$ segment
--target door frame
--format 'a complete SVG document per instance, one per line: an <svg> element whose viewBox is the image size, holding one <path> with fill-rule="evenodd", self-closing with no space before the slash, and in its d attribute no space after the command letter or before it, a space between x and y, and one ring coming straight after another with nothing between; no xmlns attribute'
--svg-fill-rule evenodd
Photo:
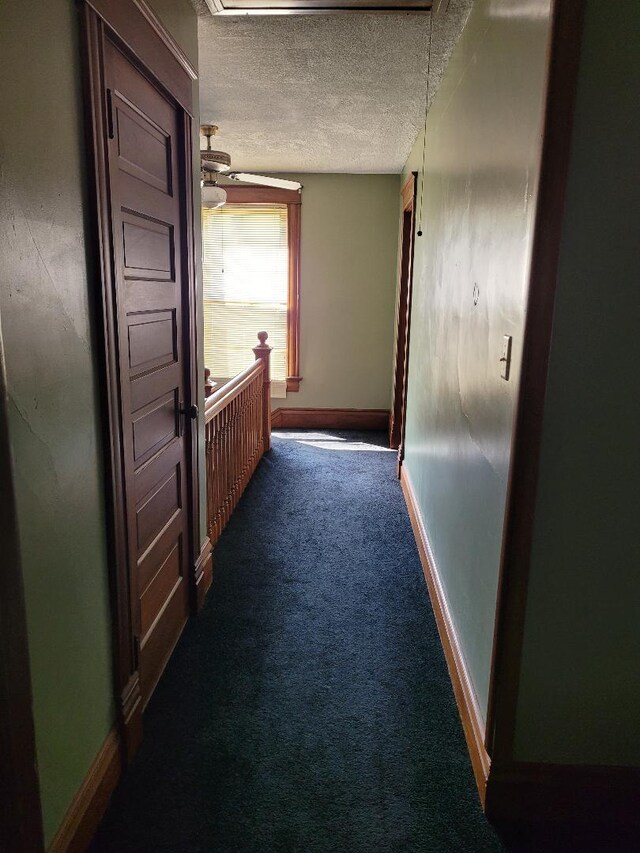
<svg viewBox="0 0 640 853"><path fill-rule="evenodd" d="M111 235L112 224L110 202L107 147L108 117L104 81L104 40L108 37L146 78L181 112L178 158L181 182L180 200L185 212L185 224L180 234L185 290L182 333L184 341L186 408L200 403L197 351L197 296L193 188L192 123L194 114L193 85L198 72L144 0L81 0L87 144L92 178L90 182L96 266L99 277L99 354L101 362L106 479L106 497L113 634L114 686L118 722L127 761L134 755L141 741L143 704L139 671L139 655L131 613L121 417L120 382L114 289L115 275ZM207 549L199 543L199 502L198 419L189 420L190 428L185 430L186 469L188 473L187 498L188 565L192 610L202 597L205 580L202 555Z"/></svg>
<svg viewBox="0 0 640 853"><path fill-rule="evenodd" d="M409 345L413 281L413 268L415 233L415 221L418 171L413 171L401 189L402 205L400 224L400 253L393 378L393 394L389 425L389 447L398 450L397 472L399 477L401 467L404 457L409 356ZM407 231L409 238L408 244L405 242Z"/></svg>

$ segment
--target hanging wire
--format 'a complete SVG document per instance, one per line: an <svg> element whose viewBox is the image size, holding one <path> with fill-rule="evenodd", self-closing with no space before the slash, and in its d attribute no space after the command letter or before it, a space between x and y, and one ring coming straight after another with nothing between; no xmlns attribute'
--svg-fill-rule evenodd
<svg viewBox="0 0 640 853"><path fill-rule="evenodd" d="M430 75L432 44L433 23L433 10L429 14L428 42L427 51L427 74L425 92L425 102L422 155L421 185L420 194L418 223L419 225L417 236L422 236L423 212L423 203L425 176L426 138L427 128L427 118L429 107L430 85Z"/></svg>

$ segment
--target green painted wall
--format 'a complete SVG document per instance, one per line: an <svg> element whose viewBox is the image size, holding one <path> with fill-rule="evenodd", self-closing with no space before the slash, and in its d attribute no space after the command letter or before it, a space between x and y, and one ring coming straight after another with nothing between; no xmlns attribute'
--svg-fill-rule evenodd
<svg viewBox="0 0 640 853"><path fill-rule="evenodd" d="M299 392L288 394L286 400L274 399L271 407L334 408L388 408L391 391L390 364L392 360L397 247L397 216L400 182L399 175L307 174L285 175L303 184L301 231L301 294L300 371L303 378Z"/></svg>
<svg viewBox="0 0 640 853"><path fill-rule="evenodd" d="M638 736L640 625L638 506L640 392L638 379L640 302L637 289L640 276L637 229L640 212L638 153L640 146L640 49L637 35L640 30L640 5L632 2L611 2L603 16L601 3L589 0L583 42L557 291L525 629L515 747L518 759L573 763L640 765L640 740Z"/></svg>
<svg viewBox="0 0 640 853"><path fill-rule="evenodd" d="M11 407L10 429L14 455L31 661L38 760L46 838L50 840L112 725L111 645L95 341L90 316L95 278L89 271L86 242L86 183L77 15L74 4L61 0L39 3L27 10L19 0L5 0L2 6L0 76L3 81L0 114L0 255L0 299Z"/></svg>
<svg viewBox="0 0 640 853"><path fill-rule="evenodd" d="M425 183L418 186L418 200L423 190L423 237L416 237L405 462L430 539L438 571L481 710L486 713L501 542L513 416L518 382L538 167L549 9L547 0L477 0L459 42L455 48L428 117ZM500 361L503 335L513 336L513 365L509 383L500 377ZM403 178L422 165L422 140L418 139L405 168Z"/></svg>
<svg viewBox="0 0 640 853"><path fill-rule="evenodd" d="M400 183L398 175L303 174L294 177L304 184L301 226L301 334L300 369L303 380L298 393L289 393L286 400L274 401L274 406L346 408L388 408L391 389L389 366L392 359L397 246L396 231Z"/></svg>
<svg viewBox="0 0 640 853"><path fill-rule="evenodd" d="M112 694L110 623L96 355L97 347L93 318L99 283L87 246L86 154L84 149L79 34L75 3L62 0L25 4L15 0L4 0L0 9L0 267L0 302L10 397L10 430L14 454L31 660L38 761L46 838L49 843L114 721ZM196 17L187 0L165 4L178 38L193 59L197 50Z"/></svg>

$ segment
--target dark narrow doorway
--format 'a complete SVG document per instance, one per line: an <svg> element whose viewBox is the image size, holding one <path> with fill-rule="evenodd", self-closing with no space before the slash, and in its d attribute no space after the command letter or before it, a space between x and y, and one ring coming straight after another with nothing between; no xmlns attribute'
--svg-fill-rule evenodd
<svg viewBox="0 0 640 853"><path fill-rule="evenodd" d="M397 305L396 345L394 363L393 386L393 395L389 429L389 446L398 450L398 471L404 456L405 416L407 394L408 365L409 355L409 337L411 305L414 237L415 229L415 203L417 183L417 173L413 172L402 189L402 225L399 291Z"/></svg>

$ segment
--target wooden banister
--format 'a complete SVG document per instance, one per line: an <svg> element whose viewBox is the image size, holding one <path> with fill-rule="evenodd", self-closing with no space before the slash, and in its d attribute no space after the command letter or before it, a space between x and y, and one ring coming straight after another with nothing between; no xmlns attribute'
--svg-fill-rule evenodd
<svg viewBox="0 0 640 853"><path fill-rule="evenodd" d="M255 362L223 385L215 389L207 396L205 404L205 440L207 495L207 524L209 537L213 545L218 539L264 452L270 448L270 385L269 362L271 347L266 344L267 332L260 332L258 336L260 343L254 348Z"/></svg>
<svg viewBox="0 0 640 853"><path fill-rule="evenodd" d="M261 362L256 361L243 371L215 390L207 399L205 403L205 423L230 404L264 369Z"/></svg>

